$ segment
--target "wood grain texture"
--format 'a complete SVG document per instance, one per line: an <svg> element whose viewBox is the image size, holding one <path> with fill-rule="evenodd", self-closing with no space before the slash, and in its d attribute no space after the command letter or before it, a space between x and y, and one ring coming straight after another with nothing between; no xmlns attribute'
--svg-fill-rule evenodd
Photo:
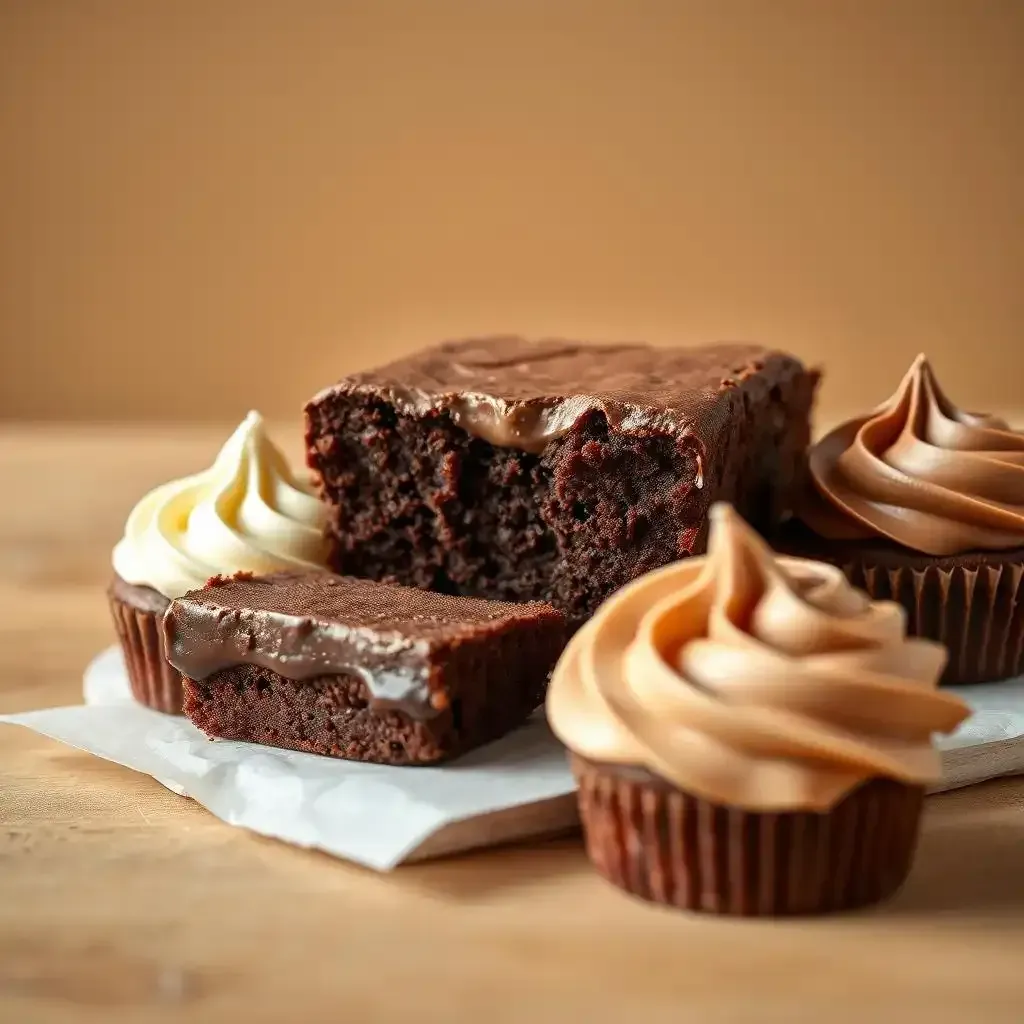
<svg viewBox="0 0 1024 1024"><path fill-rule="evenodd" d="M909 885L893 903L877 911L822 921L747 923L680 915L637 904L602 883L590 869L575 838L495 850L379 875L230 828L151 780L13 727L0 727L0 1020L13 1022L316 1021L634 1021L914 1021L1020 1021L1020 954L1024 944L1024 781L1002 781L930 799L920 855ZM167 432L9 428L0 432L0 694L0 712L78 700L82 665L112 637L103 596L110 550L132 501L148 486L204 464L223 435L203 430Z"/></svg>

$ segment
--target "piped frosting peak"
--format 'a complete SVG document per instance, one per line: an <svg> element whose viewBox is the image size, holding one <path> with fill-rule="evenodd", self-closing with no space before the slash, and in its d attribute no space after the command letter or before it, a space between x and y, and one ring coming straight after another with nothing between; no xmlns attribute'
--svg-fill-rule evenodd
<svg viewBox="0 0 1024 1024"><path fill-rule="evenodd" d="M820 535L835 540L885 539L926 555L946 556L979 550L1006 550L1024 546L1024 437L997 417L966 412L956 407L942 391L925 356L917 357L893 397L871 414L843 423L817 443L809 454L811 489L799 516Z"/></svg>
<svg viewBox="0 0 1024 1024"><path fill-rule="evenodd" d="M892 602L872 602L834 567L799 559L779 559L729 506L713 508L708 555L681 561L642 577L613 596L572 640L555 669L546 709L554 732L575 752L594 761L642 766L691 793L732 806L766 810L826 810L861 782L879 776L922 785L938 779L940 767L931 734L952 730L969 713L961 700L935 688L947 656L939 644L906 636L904 611Z"/></svg>
<svg viewBox="0 0 1024 1024"><path fill-rule="evenodd" d="M327 553L322 531L325 515L323 504L292 471L280 450L271 442L259 413L251 412L223 446L210 469L156 488L144 497L129 515L123 537L113 551L113 570L127 582L151 587L171 599L201 586L212 576L246 571L256 573L322 567Z"/></svg>

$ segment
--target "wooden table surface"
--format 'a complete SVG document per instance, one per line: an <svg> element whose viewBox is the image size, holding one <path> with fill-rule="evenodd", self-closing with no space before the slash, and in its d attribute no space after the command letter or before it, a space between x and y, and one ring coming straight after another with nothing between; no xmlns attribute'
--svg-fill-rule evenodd
<svg viewBox="0 0 1024 1024"><path fill-rule="evenodd" d="M1024 1005L1024 781L1000 781L930 799L916 871L900 896L883 909L846 917L796 922L742 922L683 915L635 903L595 878L576 838L539 842L412 867L384 876L230 828L150 779L10 726L0 726L0 1021L120 1022L125 1021L406 1021L707 1021L1022 1021ZM113 638L104 599L110 551L131 505L149 486L206 465L226 431L0 426L0 712L79 701L82 667Z"/></svg>

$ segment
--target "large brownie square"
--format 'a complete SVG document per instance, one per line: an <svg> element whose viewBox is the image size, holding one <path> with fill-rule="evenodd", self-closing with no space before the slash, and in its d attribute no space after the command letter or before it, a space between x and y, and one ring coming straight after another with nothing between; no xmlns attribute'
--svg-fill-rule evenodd
<svg viewBox="0 0 1024 1024"><path fill-rule="evenodd" d="M715 500L728 500L756 527L769 531L791 507L809 437L809 417L817 376L792 355L742 343L683 349L492 338L444 344L375 370L351 375L314 397L306 406L308 458L328 506L332 564L337 571L451 593L510 600L543 600L562 610L578 625L614 590L648 570L705 550L708 508Z"/></svg>

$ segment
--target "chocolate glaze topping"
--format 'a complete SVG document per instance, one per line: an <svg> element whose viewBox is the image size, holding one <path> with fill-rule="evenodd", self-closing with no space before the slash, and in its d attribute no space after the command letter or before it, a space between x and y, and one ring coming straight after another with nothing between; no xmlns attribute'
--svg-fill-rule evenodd
<svg viewBox="0 0 1024 1024"><path fill-rule="evenodd" d="M397 710L417 720L427 719L443 710L446 699L435 678L435 665L446 650L468 639L500 632L516 621L561 617L545 604L514 604L455 597L324 573L280 573L259 577L244 574L228 579L219 579L172 602L163 620L167 661L191 680L200 680L239 663L260 666L295 681L336 674L355 674L365 683L374 710Z"/></svg>
<svg viewBox="0 0 1024 1024"><path fill-rule="evenodd" d="M597 346L557 340L532 342L516 337L492 337L444 344L371 371L351 375L312 399L311 406L332 392L378 395L407 415L423 416L435 411L446 411L458 426L494 445L541 453L548 443L569 431L582 416L600 410L615 428L627 432L694 433L703 444L713 440L728 414L717 395L758 373L772 362L801 369L795 358L751 344L720 344L691 349L662 349L640 344Z"/></svg>

